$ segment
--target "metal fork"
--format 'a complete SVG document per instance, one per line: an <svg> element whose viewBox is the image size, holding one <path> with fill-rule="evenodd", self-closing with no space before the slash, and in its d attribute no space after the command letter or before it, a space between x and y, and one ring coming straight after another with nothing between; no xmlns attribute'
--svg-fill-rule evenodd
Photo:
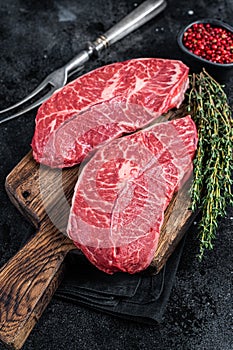
<svg viewBox="0 0 233 350"><path fill-rule="evenodd" d="M125 17L117 24L115 25L105 33L101 35L93 42L87 42L87 48L82 51L64 66L56 70L47 76L37 88L21 101L5 109L0 111L0 114L8 113L28 102L40 93L46 88L50 87L49 92L45 93L43 97L39 98L28 106L15 113L0 120L0 124L15 118L33 109L41 104L45 101L58 89L64 86L67 82L68 77L81 70L86 62L89 60L92 55L97 54L97 55L104 49L121 39L147 22L162 11L164 10L167 4L165 0L149 0L145 1L133 11Z"/></svg>

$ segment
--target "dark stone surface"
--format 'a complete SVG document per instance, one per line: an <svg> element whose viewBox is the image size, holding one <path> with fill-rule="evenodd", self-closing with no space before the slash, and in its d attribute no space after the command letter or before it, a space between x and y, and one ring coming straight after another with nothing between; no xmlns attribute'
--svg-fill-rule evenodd
<svg viewBox="0 0 233 350"><path fill-rule="evenodd" d="M53 299L29 337L23 350L41 349L144 349L231 350L233 341L232 332L232 244L233 210L228 209L227 218L221 221L213 251L207 253L204 261L200 264L195 257L198 250L198 245L196 225L192 226L186 241L185 249L163 322L155 326L148 326L117 319L79 306ZM79 51L87 40L92 40L135 7L136 1L110 1L42 0L38 1L20 0L0 1L0 110L22 98L36 86L49 72L65 63ZM176 45L176 34L183 25L200 18L211 17L223 20L232 25L233 11L233 4L231 0L173 1L169 1L167 9L163 13L139 30L113 46L99 58L88 63L82 73L95 67L115 61L144 56L171 58L184 58ZM0 267L16 253L25 234L34 230L23 218L9 201L4 189L4 180L9 172L30 149L30 143L33 134L35 111L0 127L0 203L1 207L0 224ZM233 80L230 76L226 86L231 104L233 99L232 84ZM188 14L188 10L194 10L193 16Z"/></svg>

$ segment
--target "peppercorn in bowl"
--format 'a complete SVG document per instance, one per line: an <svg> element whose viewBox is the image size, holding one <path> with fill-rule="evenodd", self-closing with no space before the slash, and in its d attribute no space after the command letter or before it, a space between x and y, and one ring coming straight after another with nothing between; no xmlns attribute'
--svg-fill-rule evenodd
<svg viewBox="0 0 233 350"><path fill-rule="evenodd" d="M219 81L227 80L233 71L233 27L217 19L203 19L191 23L179 32L177 39L178 44L184 55L184 62L194 71L200 70L204 68Z"/></svg>

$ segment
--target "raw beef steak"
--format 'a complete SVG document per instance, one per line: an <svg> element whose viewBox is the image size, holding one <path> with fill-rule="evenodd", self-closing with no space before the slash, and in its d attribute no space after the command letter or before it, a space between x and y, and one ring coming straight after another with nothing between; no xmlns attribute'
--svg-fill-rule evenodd
<svg viewBox="0 0 233 350"><path fill-rule="evenodd" d="M184 180L192 171L192 162L197 142L197 134L195 125L191 118L187 117L173 121L160 123L138 132L112 141L98 150L88 163L83 168L75 188L67 231L68 235L94 265L107 273L113 273L119 271L133 273L146 269L151 262L155 253L164 216L164 212L172 197Z"/></svg>
<svg viewBox="0 0 233 350"><path fill-rule="evenodd" d="M122 135L139 129L147 125L156 118L170 109L180 105L184 97L184 93L188 85L188 67L179 61L150 58L145 58L116 63L99 68L80 77L57 92L39 108L36 118L36 127L34 136L32 141L33 155L36 161L54 167L68 167L80 163L91 151L104 143Z"/></svg>

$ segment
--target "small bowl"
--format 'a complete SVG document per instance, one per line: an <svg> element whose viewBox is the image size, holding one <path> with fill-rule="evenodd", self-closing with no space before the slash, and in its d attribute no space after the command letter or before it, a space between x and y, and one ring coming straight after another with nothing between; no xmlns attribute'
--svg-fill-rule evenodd
<svg viewBox="0 0 233 350"><path fill-rule="evenodd" d="M183 41L183 37L185 32L191 27L195 24L199 24L201 23L206 24L208 23L214 26L223 28L233 33L233 27L219 20L215 19L211 19L205 18L207 19L202 19L191 23L184 28L180 31L177 37L177 41L180 48L185 55L184 58L184 62L190 67L193 72L200 72L204 67L208 73L221 82L228 80L233 71L233 63L222 64L213 62L196 55L191 52L184 46Z"/></svg>

